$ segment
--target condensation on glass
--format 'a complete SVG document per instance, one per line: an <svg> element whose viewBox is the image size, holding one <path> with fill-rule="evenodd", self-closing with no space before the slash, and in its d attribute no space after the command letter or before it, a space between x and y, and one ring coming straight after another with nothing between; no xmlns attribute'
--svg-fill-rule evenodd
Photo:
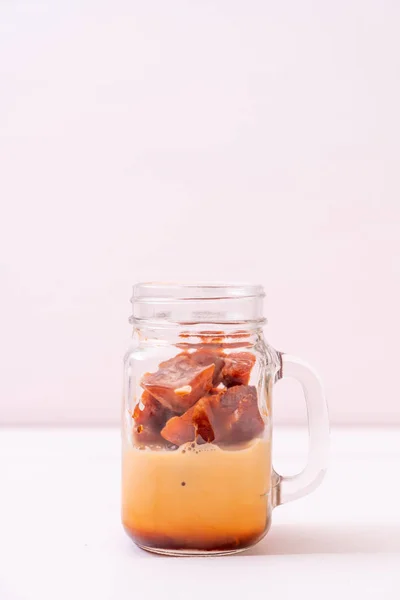
<svg viewBox="0 0 400 600"><path fill-rule="evenodd" d="M328 424L327 409L319 379L312 370L298 359L274 350L264 339L263 288L255 285L188 285L145 283L134 286L132 323L133 339L124 360L124 395L122 421L122 521L127 534L142 548L163 554L228 554L243 550L260 541L269 530L272 508L308 493L318 485L325 471L328 442ZM298 475L286 478L274 472L271 460L273 387L285 375L299 380L304 390L309 418L309 458L306 468Z"/></svg>

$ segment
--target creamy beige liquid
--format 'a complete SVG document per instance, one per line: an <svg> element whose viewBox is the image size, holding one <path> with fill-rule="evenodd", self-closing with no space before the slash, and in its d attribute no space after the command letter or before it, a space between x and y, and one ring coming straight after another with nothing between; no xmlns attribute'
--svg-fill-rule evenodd
<svg viewBox="0 0 400 600"><path fill-rule="evenodd" d="M258 438L238 449L222 449L212 444L197 445L188 443L177 450L138 450L126 442L123 451L122 496L122 520L127 531L137 543L155 548L174 549L196 549L218 550L245 547L259 540L268 528L270 511L271 465L270 441Z"/></svg>

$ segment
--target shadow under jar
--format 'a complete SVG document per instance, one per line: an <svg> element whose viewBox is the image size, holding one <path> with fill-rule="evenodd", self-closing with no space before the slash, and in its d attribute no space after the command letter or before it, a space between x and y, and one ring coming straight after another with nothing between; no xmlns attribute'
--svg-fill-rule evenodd
<svg viewBox="0 0 400 600"><path fill-rule="evenodd" d="M325 468L328 437L327 411L320 383L315 374L299 360L277 352L265 342L262 328L265 322L262 309L264 293L261 285L212 285L194 286L145 283L134 286L132 323L134 327L133 342L125 357L122 432L122 521L127 534L141 547L154 552L173 555L234 553L246 549L261 540L269 529L272 509L279 504L308 493L321 481ZM284 375L295 377L304 387L309 417L310 447L308 464L302 474L286 478L274 473L271 460L273 385Z"/></svg>

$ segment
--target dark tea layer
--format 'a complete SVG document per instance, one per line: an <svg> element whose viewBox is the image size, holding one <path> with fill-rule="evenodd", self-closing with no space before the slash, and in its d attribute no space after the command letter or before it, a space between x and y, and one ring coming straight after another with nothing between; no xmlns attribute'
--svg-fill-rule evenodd
<svg viewBox="0 0 400 600"><path fill-rule="evenodd" d="M224 536L202 535L188 539L186 536L178 537L177 536L171 537L140 531L132 530L124 526L126 532L136 544L145 548L155 551L160 550L163 554L167 551L174 552L225 552L242 550L251 547L262 539L269 527L269 523L266 523L262 531L239 536Z"/></svg>

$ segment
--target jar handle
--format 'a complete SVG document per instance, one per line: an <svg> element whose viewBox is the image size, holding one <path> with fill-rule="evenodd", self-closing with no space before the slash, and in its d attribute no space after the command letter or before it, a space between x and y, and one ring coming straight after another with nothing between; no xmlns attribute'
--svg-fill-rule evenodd
<svg viewBox="0 0 400 600"><path fill-rule="evenodd" d="M293 476L282 476L278 474L279 481L276 491L274 506L277 506L299 498L308 494L318 487L324 477L327 465L329 445L329 422L327 406L321 382L318 376L312 368L299 359L290 355L280 353L281 368L278 374L279 378L287 377L296 379L302 387L307 407L309 440L308 455L307 463L303 471Z"/></svg>

